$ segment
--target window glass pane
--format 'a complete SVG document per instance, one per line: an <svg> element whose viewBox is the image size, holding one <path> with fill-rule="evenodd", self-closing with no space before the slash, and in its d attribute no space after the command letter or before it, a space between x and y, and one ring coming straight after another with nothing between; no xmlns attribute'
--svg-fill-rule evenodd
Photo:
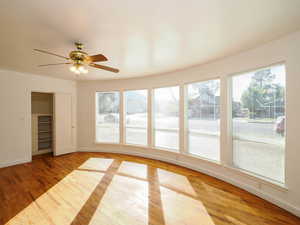
<svg viewBox="0 0 300 225"><path fill-rule="evenodd" d="M179 146L179 87L177 86L175 87L160 88L154 90L154 126L155 146L161 148L165 148L173 150L178 152Z"/></svg>
<svg viewBox="0 0 300 225"><path fill-rule="evenodd" d="M135 91L125 91L125 119L126 139L126 143L132 144L143 145L147 145L147 121L148 123L147 116L148 116L147 111L147 90L139 90Z"/></svg>
<svg viewBox="0 0 300 225"><path fill-rule="evenodd" d="M285 114L285 67L281 65L271 67L239 75L232 78L232 84L233 88L232 93L233 141L234 164L238 167L280 182L284 182L284 169L285 147L285 125L286 121Z"/></svg>
<svg viewBox="0 0 300 225"><path fill-rule="evenodd" d="M104 142L119 143L119 111L120 97L119 92L97 92L96 95L96 141L99 142Z"/></svg>
<svg viewBox="0 0 300 225"><path fill-rule="evenodd" d="M220 140L219 142L220 126L219 128L220 120L220 80L211 80L209 81L190 84L187 87L187 93L188 97L187 99L188 127L188 147L189 153L203 157L209 159L219 161L220 155L219 150Z"/></svg>

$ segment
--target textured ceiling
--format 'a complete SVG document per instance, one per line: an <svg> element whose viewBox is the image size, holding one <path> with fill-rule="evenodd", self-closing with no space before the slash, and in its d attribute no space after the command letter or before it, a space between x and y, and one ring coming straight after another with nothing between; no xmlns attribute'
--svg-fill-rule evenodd
<svg viewBox="0 0 300 225"><path fill-rule="evenodd" d="M248 49L300 29L300 0L190 0L186 1L178 0L112 0L108 1L92 0L83 1L75 0L54 0L48 1L26 0L0 0L0 50L0 68L26 72L68 79L76 79L76 74L71 73L66 65L49 67L36 67L40 64L63 62L60 58L35 52L31 49L36 48L47 50L66 56L74 47L73 42L78 41L85 43L85 51L91 54L102 53L108 57L109 61L103 64L119 68L121 73L117 74L91 68L88 74L77 79L107 79L124 78L164 73L204 63Z"/></svg>

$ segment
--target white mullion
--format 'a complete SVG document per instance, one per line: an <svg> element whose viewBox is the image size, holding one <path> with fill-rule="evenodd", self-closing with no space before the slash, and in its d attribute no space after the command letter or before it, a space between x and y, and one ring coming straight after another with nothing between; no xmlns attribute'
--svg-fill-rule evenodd
<svg viewBox="0 0 300 225"><path fill-rule="evenodd" d="M124 113L126 112L125 107L126 107L124 101L124 96L123 91L120 91L120 104L119 108L120 108L119 117L120 119L119 124L120 128L119 126L120 140L120 144L124 144L126 139L125 124L124 124L125 122L124 117L125 119L125 115Z"/></svg>
<svg viewBox="0 0 300 225"><path fill-rule="evenodd" d="M186 93L186 89L185 85L180 85L179 90L180 90L179 97L179 152L183 154L188 152L187 145L188 144L186 140L187 131L187 127L186 125L187 119L186 114L187 116L186 105L186 97L187 97Z"/></svg>
<svg viewBox="0 0 300 225"><path fill-rule="evenodd" d="M146 91L148 91L147 111L148 124L147 131L147 144L151 149L154 145L154 139L153 120L154 122L153 115L154 115L153 110L154 106L153 108L153 91L151 88Z"/></svg>
<svg viewBox="0 0 300 225"><path fill-rule="evenodd" d="M220 82L220 94L221 98L220 99L220 160L221 164L228 166L232 166L233 162L232 133L232 128L231 130L232 124L232 108L231 110L232 104L231 96L232 91L231 78L225 77L221 77Z"/></svg>

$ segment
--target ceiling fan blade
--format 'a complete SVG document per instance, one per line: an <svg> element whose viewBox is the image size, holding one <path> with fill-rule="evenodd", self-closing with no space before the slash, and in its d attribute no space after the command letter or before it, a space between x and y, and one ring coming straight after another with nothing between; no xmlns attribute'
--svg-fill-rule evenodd
<svg viewBox="0 0 300 225"><path fill-rule="evenodd" d="M67 57L62 56L57 54L46 51L45 50L33 49L33 50L43 53L48 54L62 58L69 60L69 58Z"/></svg>
<svg viewBox="0 0 300 225"><path fill-rule="evenodd" d="M48 66L59 65L63 65L70 64L72 63L56 63L54 64L48 64L38 65L39 67Z"/></svg>
<svg viewBox="0 0 300 225"><path fill-rule="evenodd" d="M117 73L120 71L118 69L110 67L105 66L92 63L88 65L99 69L101 69L106 70L112 72Z"/></svg>
<svg viewBox="0 0 300 225"><path fill-rule="evenodd" d="M89 56L89 60L92 62L98 62L107 61L108 60L105 56L101 54L96 54L98 55Z"/></svg>

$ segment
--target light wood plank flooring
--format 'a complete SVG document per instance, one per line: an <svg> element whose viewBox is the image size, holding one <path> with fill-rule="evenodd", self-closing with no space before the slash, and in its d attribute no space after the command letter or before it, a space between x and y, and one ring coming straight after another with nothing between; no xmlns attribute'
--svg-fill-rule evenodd
<svg viewBox="0 0 300 225"><path fill-rule="evenodd" d="M32 163L24 164L0 169L0 224L15 225L110 225L231 225L300 225L300 219L284 210L249 193L231 185L206 175L181 167L158 161L137 157L115 154L93 153L75 153L57 157L47 155L35 157Z"/></svg>

